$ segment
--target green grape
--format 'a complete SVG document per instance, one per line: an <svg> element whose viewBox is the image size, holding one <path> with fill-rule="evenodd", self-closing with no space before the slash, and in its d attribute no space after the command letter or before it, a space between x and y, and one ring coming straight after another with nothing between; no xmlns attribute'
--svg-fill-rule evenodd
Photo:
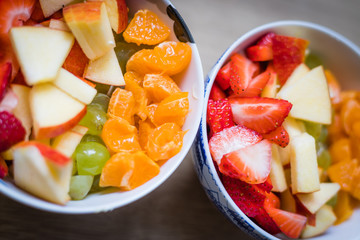
<svg viewBox="0 0 360 240"><path fill-rule="evenodd" d="M322 129L322 124L316 123L314 122L304 121L304 123L306 130L310 135L314 137L315 141L316 140L320 137Z"/></svg>
<svg viewBox="0 0 360 240"><path fill-rule="evenodd" d="M327 142L328 132L328 131L327 127L323 125L322 128L321 133L317 140L320 142L325 143Z"/></svg>
<svg viewBox="0 0 360 240"><path fill-rule="evenodd" d="M327 204L333 207L336 205L337 201L337 194L333 196L326 204Z"/></svg>
<svg viewBox="0 0 360 240"><path fill-rule="evenodd" d="M105 144L100 136L96 135L87 134L85 135L84 135L81 141L82 142L95 142L99 143L103 145L105 145Z"/></svg>
<svg viewBox="0 0 360 240"><path fill-rule="evenodd" d="M96 83L96 85L95 89L96 89L98 93L107 94L111 86L109 85L98 83Z"/></svg>
<svg viewBox="0 0 360 240"><path fill-rule="evenodd" d="M80 175L95 175L100 174L102 169L106 162L110 158L110 154L106 147L96 142L83 142L77 145L75 158L76 158L78 173Z"/></svg>
<svg viewBox="0 0 360 240"><path fill-rule="evenodd" d="M70 184L69 194L72 200L80 200L84 198L88 193L92 185L93 181L93 176L89 175L77 175L71 177Z"/></svg>
<svg viewBox="0 0 360 240"><path fill-rule="evenodd" d="M320 142L318 142L317 145L317 156L318 166L324 169L325 170L327 170L331 164L331 156L329 152L326 147L326 145Z"/></svg>
<svg viewBox="0 0 360 240"><path fill-rule="evenodd" d="M79 124L89 128L88 132L86 133L90 134L95 135L100 135L103 127L107 119L107 115L106 114L98 104L94 105L88 105L87 108L87 112L85 116L82 119Z"/></svg>
<svg viewBox="0 0 360 240"><path fill-rule="evenodd" d="M76 175L77 171L77 166L74 154L73 155L72 159L73 161L72 175Z"/></svg>
<svg viewBox="0 0 360 240"><path fill-rule="evenodd" d="M110 99L111 98L107 95L102 93L98 93L94 98L91 104L91 105L96 104L97 104L101 107L104 112L107 112Z"/></svg>
<svg viewBox="0 0 360 240"><path fill-rule="evenodd" d="M310 53L306 56L305 60L305 64L311 69L312 69L318 66L323 65L323 64L320 58L316 54Z"/></svg>
<svg viewBox="0 0 360 240"><path fill-rule="evenodd" d="M103 190L107 188L108 187L101 187L99 186L100 180L100 176L102 175L96 175L95 177L94 175L94 180L90 190L90 193L98 192Z"/></svg>

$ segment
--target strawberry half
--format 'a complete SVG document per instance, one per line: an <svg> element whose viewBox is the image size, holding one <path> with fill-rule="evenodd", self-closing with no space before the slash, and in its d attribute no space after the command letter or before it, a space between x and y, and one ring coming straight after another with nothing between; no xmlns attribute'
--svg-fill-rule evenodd
<svg viewBox="0 0 360 240"><path fill-rule="evenodd" d="M244 56L239 54L235 54L231 57L230 66L230 86L234 93L238 95L245 91L248 87L250 82L256 72L257 73L259 70L259 66L255 64Z"/></svg>
<svg viewBox="0 0 360 240"><path fill-rule="evenodd" d="M273 38L277 35L274 32L270 32L266 34L257 42L257 45L264 46L272 47L273 43Z"/></svg>
<svg viewBox="0 0 360 240"><path fill-rule="evenodd" d="M273 56L273 52L271 47L267 46L256 45L249 47L246 50L246 54L248 58L252 61L267 61L272 60Z"/></svg>
<svg viewBox="0 0 360 240"><path fill-rule="evenodd" d="M285 100L279 99L255 97L249 98L233 97L229 99L229 103L230 102L234 120L235 123L249 128L254 130L259 133L263 134L268 133L274 130L278 127L281 126L284 120L288 115L292 107L291 103Z"/></svg>
<svg viewBox="0 0 360 240"><path fill-rule="evenodd" d="M12 67L11 63L7 62L3 64L1 64L0 69L0 103L3 98L5 94L6 89L10 82L11 76Z"/></svg>
<svg viewBox="0 0 360 240"><path fill-rule="evenodd" d="M23 140L24 140L25 134L25 130L20 121L12 114L6 111L1 111L0 114L0 152L4 151L11 147L13 145Z"/></svg>
<svg viewBox="0 0 360 240"><path fill-rule="evenodd" d="M216 82L215 81L212 87L210 92L209 99L216 100L214 101L226 98L226 95Z"/></svg>
<svg viewBox="0 0 360 240"><path fill-rule="evenodd" d="M8 1L2 0L4 1L0 1L0 33L4 33L7 34L12 27L20 26L24 25L22 24L27 21L30 17L34 8L36 0L14 0Z"/></svg>
<svg viewBox="0 0 360 240"><path fill-rule="evenodd" d="M264 140L260 142L231 152L224 155L219 166L219 170L225 175L238 179L250 184L257 184L262 183L266 181L269 175L271 168L271 163L272 155L271 148L271 144L268 140Z"/></svg>
<svg viewBox="0 0 360 240"><path fill-rule="evenodd" d="M220 87L224 90L228 89L230 86L230 71L231 65L230 67L230 62L229 62L223 66L219 71L217 74L216 79L215 77L215 82L217 82Z"/></svg>
<svg viewBox="0 0 360 240"><path fill-rule="evenodd" d="M223 155L242 148L258 143L262 140L262 136L258 133L252 130L242 126L231 126L233 127L223 129L222 131L216 133L210 138L209 143L210 152L212 156L214 161L219 165L220 165Z"/></svg>
<svg viewBox="0 0 360 240"><path fill-rule="evenodd" d="M230 105L228 100L226 99L220 99L216 101L209 99L207 109L207 121L210 128L210 135L214 135L213 134L221 131L225 128L230 128L228 127L234 126L233 118Z"/></svg>
<svg viewBox="0 0 360 240"><path fill-rule="evenodd" d="M271 77L271 73L270 71L266 71L258 75L250 81L248 88L243 92L241 92L236 96L247 97L258 97L261 93L263 89L264 88Z"/></svg>
<svg viewBox="0 0 360 240"><path fill-rule="evenodd" d="M277 128L271 132L263 135L264 139L268 139L270 141L275 143L281 147L286 147L289 143L290 139L288 134L284 127L281 124L281 126Z"/></svg>

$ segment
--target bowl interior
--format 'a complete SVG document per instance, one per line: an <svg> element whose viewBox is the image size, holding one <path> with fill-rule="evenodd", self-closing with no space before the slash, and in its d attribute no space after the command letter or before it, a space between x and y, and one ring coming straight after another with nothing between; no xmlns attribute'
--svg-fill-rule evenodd
<svg viewBox="0 0 360 240"><path fill-rule="evenodd" d="M188 39L191 41L187 43L192 47L192 57L189 67L183 72L173 77L183 91L189 92L190 111L182 130L189 130L184 137L182 151L162 165L159 175L134 190L122 192L114 189L90 195L83 200L79 201L71 201L65 206L61 206L44 201L29 194L16 187L10 178L0 179L0 192L15 200L27 205L43 210L61 213L69 213L73 214L82 213L94 213L112 210L112 209L126 205L144 196L152 191L167 179L176 169L185 157L196 135L200 121L203 102L202 96L204 91L203 72L199 54L196 45L192 40L191 35L183 21L169 1L134 0L132 1L127 1L130 16L139 9L148 9L156 13L162 20L172 31L170 40L179 41L177 36L174 33L174 20L178 23L176 26L178 31L187 33ZM171 19L168 14L168 11L172 12Z"/></svg>
<svg viewBox="0 0 360 240"><path fill-rule="evenodd" d="M206 87L205 102L201 123L201 130L205 140L207 139L206 116L206 107L208 100L210 91L217 73L224 63L226 63L234 53L238 52L243 53L245 48L255 43L260 37L269 32L274 32L278 34L292 36L306 39L310 42L309 47L310 51L319 56L326 68L330 69L339 81L341 85L342 89L355 89L360 90L360 83L359 79L360 69L360 49L350 41L341 35L329 29L319 25L302 21L280 21L263 25L245 34L232 44L224 53L208 75L208 79ZM337 226L332 226L325 234L311 239L338 239L342 238L351 239L359 239L360 237L356 229L360 216L360 209L357 208L350 220ZM206 159L212 173L213 180L227 199L228 203L257 231L265 238L277 239L261 229L242 213L240 209L235 204L227 193L218 176L212 161L207 140L204 144L205 149ZM284 236L278 236L283 238Z"/></svg>

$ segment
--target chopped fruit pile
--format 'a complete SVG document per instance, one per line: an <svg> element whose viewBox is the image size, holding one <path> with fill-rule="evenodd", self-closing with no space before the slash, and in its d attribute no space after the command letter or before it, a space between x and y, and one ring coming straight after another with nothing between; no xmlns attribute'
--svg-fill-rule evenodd
<svg viewBox="0 0 360 240"><path fill-rule="evenodd" d="M191 48L188 44L169 40L170 28L164 24L156 14L146 9L137 11L134 16L128 16L128 9L125 0L100 0L96 1L66 0L51 1L43 0L0 1L1 14L0 24L0 178L13 177L16 185L41 198L59 204L65 204L69 199L81 200L89 193L100 191L106 187L115 187L125 191L135 189L160 173L160 165L180 152L186 132L182 128L189 110L189 94L181 90L173 76L185 70L191 59Z"/></svg>
<svg viewBox="0 0 360 240"><path fill-rule="evenodd" d="M249 217L265 230L272 234L282 233L290 238L307 238L322 234L331 226L344 221L351 216L353 209L353 198L360 199L360 114L360 93L355 91L340 92L340 86L332 73L318 62L318 58L307 52L308 42L304 39L279 35L271 32L266 34L253 45L245 49L245 54L235 52L218 72L209 96L207 108L207 120L210 152L223 185L237 206Z"/></svg>

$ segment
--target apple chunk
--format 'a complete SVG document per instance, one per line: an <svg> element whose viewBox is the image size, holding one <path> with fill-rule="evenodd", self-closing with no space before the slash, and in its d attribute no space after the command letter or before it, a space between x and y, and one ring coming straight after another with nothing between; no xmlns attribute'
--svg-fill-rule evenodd
<svg viewBox="0 0 360 240"><path fill-rule="evenodd" d="M332 207L327 205L323 205L316 213L316 222L315 226L306 225L301 235L301 238L308 238L316 236L321 234L327 230L328 228L334 224L336 220L336 216L333 211Z"/></svg>
<svg viewBox="0 0 360 240"><path fill-rule="evenodd" d="M46 18L50 16L56 12L61 9L65 6L73 2L79 2L79 0L75 1L76 0L39 0L40 4L42 10L44 15Z"/></svg>
<svg viewBox="0 0 360 240"><path fill-rule="evenodd" d="M96 59L102 56L115 47L115 42L111 27L107 13L105 3L101 2L85 2L68 6L63 9L64 18L68 26L71 30L82 49L87 57L92 60Z"/></svg>
<svg viewBox="0 0 360 240"><path fill-rule="evenodd" d="M286 190L287 189L287 185L284 171L282 163L280 157L278 148L279 148L277 144L272 144L272 157L271 166L270 177L273 187L272 191L277 192L282 192Z"/></svg>
<svg viewBox="0 0 360 240"><path fill-rule="evenodd" d="M77 131L73 131L76 127L54 138L53 142L52 143L52 147L68 157L71 157L75 150L77 146L81 141L82 138L87 131L88 130L86 127L86 131L83 135Z"/></svg>
<svg viewBox="0 0 360 240"><path fill-rule="evenodd" d="M10 30L10 35L13 47L20 65L27 84L32 85L43 82L53 81L57 75L60 68L64 62L74 42L74 38L71 33L45 27L40 27L27 26L23 27L15 27Z"/></svg>
<svg viewBox="0 0 360 240"><path fill-rule="evenodd" d="M13 151L14 161L14 180L16 185L25 190L39 197L52 202L60 204L65 204L70 199L68 193L72 170L72 160L46 145L32 141L18 144Z"/></svg>
<svg viewBox="0 0 360 240"><path fill-rule="evenodd" d="M57 136L74 127L82 118L86 113L86 105L78 101L52 84L48 83L34 86L30 92L30 105L34 127L35 138L38 139L51 138Z"/></svg>

